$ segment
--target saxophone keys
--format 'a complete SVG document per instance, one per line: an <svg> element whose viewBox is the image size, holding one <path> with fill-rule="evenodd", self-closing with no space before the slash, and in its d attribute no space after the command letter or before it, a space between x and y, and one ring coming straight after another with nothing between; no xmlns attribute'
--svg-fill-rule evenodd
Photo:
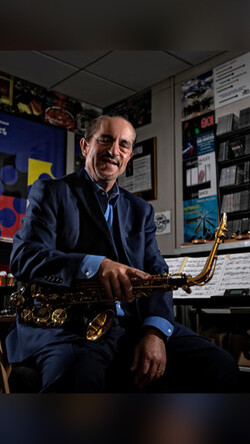
<svg viewBox="0 0 250 444"><path fill-rule="evenodd" d="M33 315L33 319L36 324L40 326L47 326L49 323L51 315L50 309L47 307L41 307L36 310Z"/></svg>
<svg viewBox="0 0 250 444"><path fill-rule="evenodd" d="M24 302L25 302L25 298L24 298L23 294L17 291L11 294L9 300L10 304L14 306L15 307L19 307L23 306Z"/></svg>
<svg viewBox="0 0 250 444"><path fill-rule="evenodd" d="M67 317L67 313L66 309L60 308L58 308L54 310L51 317L52 321L55 326L59 326L63 324L64 324L65 320L66 322Z"/></svg>
<svg viewBox="0 0 250 444"><path fill-rule="evenodd" d="M21 314L21 320L25 323L30 323L33 319L33 313L31 309L24 309Z"/></svg>

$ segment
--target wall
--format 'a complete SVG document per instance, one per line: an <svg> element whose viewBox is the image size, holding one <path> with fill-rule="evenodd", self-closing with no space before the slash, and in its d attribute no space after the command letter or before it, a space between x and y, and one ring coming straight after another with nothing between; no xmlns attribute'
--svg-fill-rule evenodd
<svg viewBox="0 0 250 444"><path fill-rule="evenodd" d="M152 123L144 127L138 129L138 141L157 136L157 188L158 194L157 199L151 202L156 212L167 210L171 210L171 233L157 236L158 244L162 254L167 255L171 255L180 253L180 248L183 241L183 211L182 188L182 139L181 116L181 83L207 71L229 60L231 60L248 51L226 51L222 54L196 66L175 77L160 83L152 88ZM226 109L219 109L218 115L234 112L238 115L238 112L234 111L238 105L234 104L233 111ZM239 108L241 109L250 105L241 103Z"/></svg>

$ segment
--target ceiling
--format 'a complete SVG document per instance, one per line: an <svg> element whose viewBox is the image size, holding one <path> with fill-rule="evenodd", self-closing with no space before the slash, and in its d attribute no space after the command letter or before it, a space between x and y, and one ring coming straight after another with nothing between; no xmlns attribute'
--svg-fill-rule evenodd
<svg viewBox="0 0 250 444"><path fill-rule="evenodd" d="M12 51L0 51L0 70L18 77L77 99L83 102L102 108L115 103L148 88L170 77L178 74L223 52L210 50L202 51L173 51L155 50L135 51L77 50L20 51Z"/></svg>

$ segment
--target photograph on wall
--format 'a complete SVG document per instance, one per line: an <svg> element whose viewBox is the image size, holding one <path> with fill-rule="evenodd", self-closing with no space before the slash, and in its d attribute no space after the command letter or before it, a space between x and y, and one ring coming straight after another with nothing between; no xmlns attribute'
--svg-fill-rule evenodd
<svg viewBox="0 0 250 444"><path fill-rule="evenodd" d="M135 145L133 152L133 156L130 160L124 173L119 177L118 182L119 186L147 200L157 199L156 178L156 145L157 139L154 137L140 142Z"/></svg>
<svg viewBox="0 0 250 444"><path fill-rule="evenodd" d="M26 205L30 187L39 178L55 178L60 177L65 174L66 140L65 130L18 117L0 112L0 237L7 238L12 238L14 234L21 225L21 218L26 214Z"/></svg>
<svg viewBox="0 0 250 444"><path fill-rule="evenodd" d="M219 66L214 69L214 85L215 105L215 109L220 107L239 100L246 97L250 96L250 51L248 53L234 59Z"/></svg>
<svg viewBox="0 0 250 444"><path fill-rule="evenodd" d="M13 110L14 114L25 114L25 117L30 116L38 118L41 120L44 120L44 109L45 105L46 89L37 85L21 79L15 78L14 82L13 103Z"/></svg>
<svg viewBox="0 0 250 444"><path fill-rule="evenodd" d="M13 86L14 80L13 76L10 75L2 72L0 72L0 110L9 112L11 108L13 103Z"/></svg>
<svg viewBox="0 0 250 444"><path fill-rule="evenodd" d="M82 137L84 137L86 128L90 123L92 120L96 118L102 114L102 109L94 106L88 105L85 104L85 103L79 102L76 104L75 117L75 133L76 133Z"/></svg>
<svg viewBox="0 0 250 444"><path fill-rule="evenodd" d="M151 111L152 103L151 90L135 95L125 100L119 102L113 105L109 106L104 109L103 114L115 115L119 115L124 117L130 121L135 128L139 128L140 127L151 123Z"/></svg>
<svg viewBox="0 0 250 444"><path fill-rule="evenodd" d="M182 121L183 120L194 118L205 113L214 109L214 99L213 76L213 71L211 70L207 72L194 78L182 83L181 88L182 117Z"/></svg>
<svg viewBox="0 0 250 444"><path fill-rule="evenodd" d="M77 101L66 96L58 93L54 91L48 91L46 95L45 106L45 121L52 125L59 126L71 131L75 131L75 120L76 108L78 105Z"/></svg>
<svg viewBox="0 0 250 444"><path fill-rule="evenodd" d="M216 228L217 230L218 222L217 194L213 196L197 199L193 199L184 201L184 243L190 243L195 240L200 239L205 239L210 240L214 238L214 235Z"/></svg>

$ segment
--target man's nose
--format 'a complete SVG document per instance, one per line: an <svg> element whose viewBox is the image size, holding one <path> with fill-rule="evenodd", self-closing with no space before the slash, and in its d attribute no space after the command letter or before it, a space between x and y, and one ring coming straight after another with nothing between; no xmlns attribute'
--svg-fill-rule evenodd
<svg viewBox="0 0 250 444"><path fill-rule="evenodd" d="M110 149L110 153L114 156L118 156L120 154L120 150L119 143L117 140L114 140L112 145Z"/></svg>

